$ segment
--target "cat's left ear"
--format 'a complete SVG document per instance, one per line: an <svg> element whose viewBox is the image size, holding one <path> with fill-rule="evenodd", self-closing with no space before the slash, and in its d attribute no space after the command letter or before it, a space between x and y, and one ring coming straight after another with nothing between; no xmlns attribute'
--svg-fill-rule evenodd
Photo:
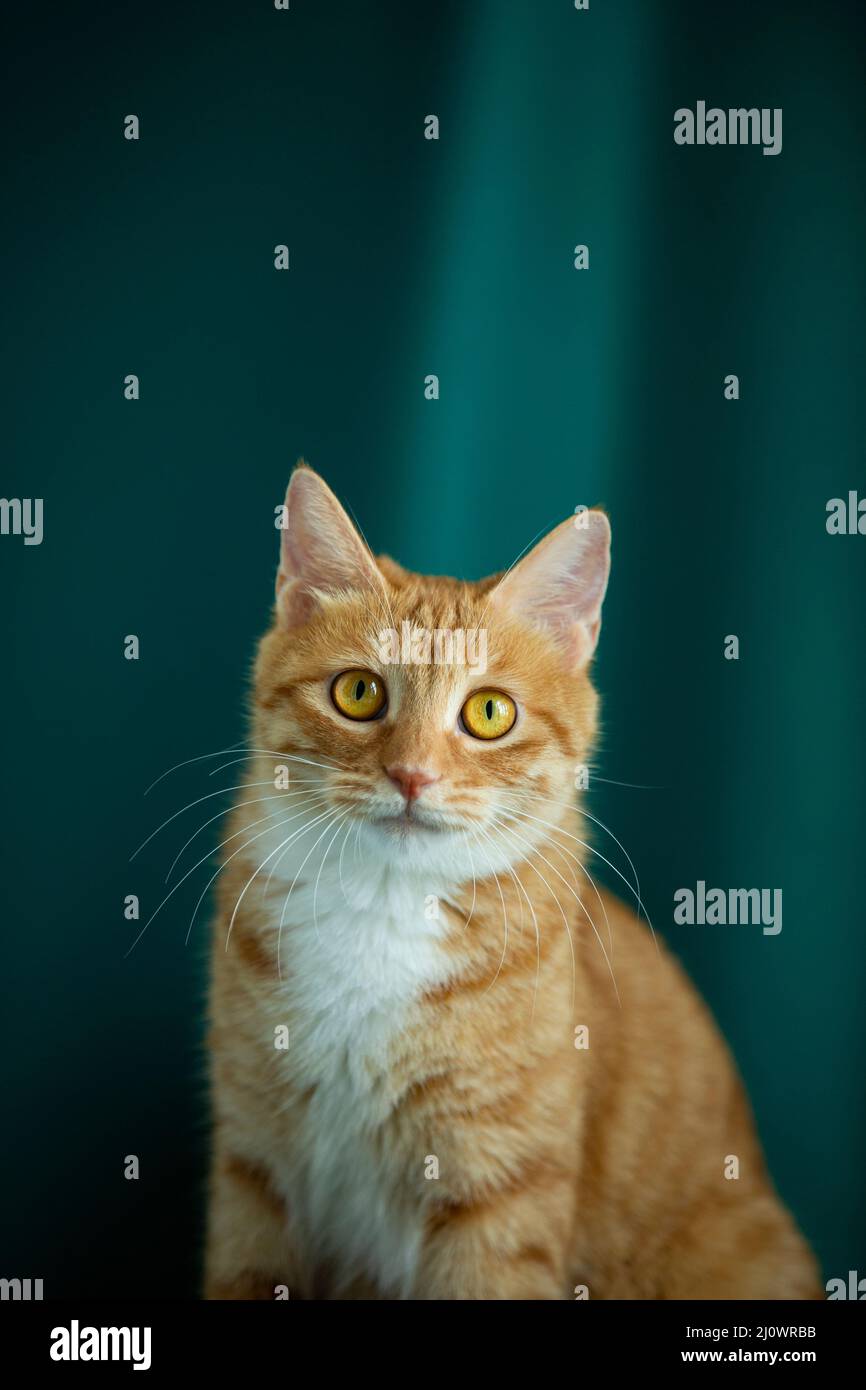
<svg viewBox="0 0 866 1390"><path fill-rule="evenodd" d="M322 596L338 592L375 590L382 591L383 581L370 552L333 492L313 470L301 462L293 474L288 487L285 504L286 525L281 533L280 560L276 583L276 601L278 620L286 628L299 627L309 620Z"/></svg>
<svg viewBox="0 0 866 1390"><path fill-rule="evenodd" d="M559 525L504 577L491 593L490 602L532 625L545 630L557 643L571 668L576 670L586 666L595 651L601 626L601 609L607 585L610 565L610 526L603 512L585 509Z"/></svg>

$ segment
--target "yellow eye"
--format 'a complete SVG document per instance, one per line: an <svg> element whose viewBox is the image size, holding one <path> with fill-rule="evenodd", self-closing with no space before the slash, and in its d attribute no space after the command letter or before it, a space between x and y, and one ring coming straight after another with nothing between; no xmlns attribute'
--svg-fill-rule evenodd
<svg viewBox="0 0 866 1390"><path fill-rule="evenodd" d="M509 696L500 691L484 689L476 692L469 697L464 704L461 712L463 725L470 734L480 739L491 740L501 737L508 732L514 724L516 716L516 707Z"/></svg>
<svg viewBox="0 0 866 1390"><path fill-rule="evenodd" d="M369 670L353 669L336 676L331 688L331 696L334 704L339 711L348 718L360 721L371 720L383 710L386 700L386 691L382 679Z"/></svg>

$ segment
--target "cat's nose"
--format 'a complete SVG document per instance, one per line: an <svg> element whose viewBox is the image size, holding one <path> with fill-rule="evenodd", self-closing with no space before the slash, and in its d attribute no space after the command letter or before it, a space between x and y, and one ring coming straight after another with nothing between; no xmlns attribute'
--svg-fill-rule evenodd
<svg viewBox="0 0 866 1390"><path fill-rule="evenodd" d="M398 765L393 765L385 768L386 775L400 790L406 798L408 804L419 797L424 788L440 780L439 776L422 769L405 767Z"/></svg>

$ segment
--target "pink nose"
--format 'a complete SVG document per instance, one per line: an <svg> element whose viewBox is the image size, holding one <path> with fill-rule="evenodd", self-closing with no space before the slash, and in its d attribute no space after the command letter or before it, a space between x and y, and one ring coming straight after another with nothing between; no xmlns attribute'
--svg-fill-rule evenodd
<svg viewBox="0 0 866 1390"><path fill-rule="evenodd" d="M440 780L439 776L420 769L412 769L401 766L395 765L385 768L386 774L405 796L408 804L418 798L424 788Z"/></svg>

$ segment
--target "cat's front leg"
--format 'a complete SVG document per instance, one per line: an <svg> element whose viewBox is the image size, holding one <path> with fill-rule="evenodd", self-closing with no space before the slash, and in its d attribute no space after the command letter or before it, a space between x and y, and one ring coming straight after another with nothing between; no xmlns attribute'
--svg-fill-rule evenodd
<svg viewBox="0 0 866 1390"><path fill-rule="evenodd" d="M266 1166L229 1148L222 1148L215 1155L212 1168L205 1267L205 1298L210 1299L265 1300L297 1296L297 1277L288 1236L288 1213L284 1202L277 1192Z"/></svg>
<svg viewBox="0 0 866 1390"><path fill-rule="evenodd" d="M508 1179L493 1186L476 1187L451 1195L440 1195L430 1209L412 1296L418 1299L453 1300L560 1300L567 1296L567 1250L575 1197L575 1174L553 1162L538 1158Z"/></svg>

